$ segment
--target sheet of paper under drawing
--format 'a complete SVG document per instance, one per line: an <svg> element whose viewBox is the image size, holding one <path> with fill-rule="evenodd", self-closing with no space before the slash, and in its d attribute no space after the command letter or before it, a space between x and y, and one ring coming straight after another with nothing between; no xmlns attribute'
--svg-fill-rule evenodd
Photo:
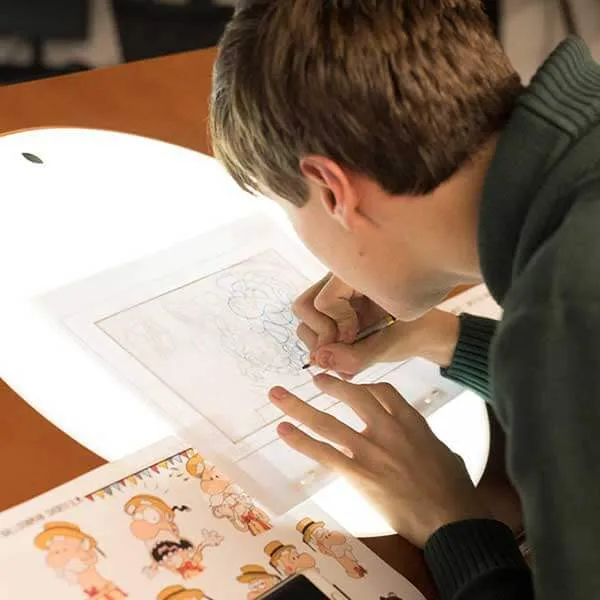
<svg viewBox="0 0 600 600"><path fill-rule="evenodd" d="M124 461L110 464L18 507L4 512L0 518L0 598L23 598L121 600L127 598L143 600L254 600L288 577L314 568L339 591L352 600L387 598L423 600L422 596L410 583L349 534L310 500L277 519L194 449L178 449L176 440L168 440Z"/></svg>
<svg viewBox="0 0 600 600"><path fill-rule="evenodd" d="M266 217L251 217L148 258L78 282L43 299L41 304L89 349L102 358L114 375L120 377L141 397L171 422L175 433L190 445L202 448L206 457L279 515L304 500L330 480L329 474L303 456L296 454L278 439L275 428L283 415L266 399L271 386L283 385L314 406L330 413L356 428L362 428L362 422L343 404L320 393L313 384L311 372L302 369L308 355L296 336L297 323L290 308L294 299L326 270L295 240ZM401 364L380 365L361 374L359 381L388 381L402 389L408 400L424 412L434 411L462 391L459 386L441 378L433 366L415 359ZM245 522L235 513L228 518L239 528L246 526L258 527L258 521ZM205 487L218 486L205 480Z"/></svg>

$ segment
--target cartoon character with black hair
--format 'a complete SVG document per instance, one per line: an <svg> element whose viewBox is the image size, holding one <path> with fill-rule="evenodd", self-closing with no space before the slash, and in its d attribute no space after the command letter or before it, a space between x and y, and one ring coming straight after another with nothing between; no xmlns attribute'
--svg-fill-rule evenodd
<svg viewBox="0 0 600 600"><path fill-rule="evenodd" d="M129 529L134 537L144 542L151 558L151 564L143 570L150 577L154 577L160 568L179 574L185 580L195 577L204 571L203 558L204 550L208 547L215 547L221 544L224 538L217 531L202 530L204 539L201 543L196 545L181 536L179 529L175 522L175 512L190 510L187 506L178 506L170 507L158 497L149 495L139 495L128 501L124 508L125 512L133 518Z"/></svg>

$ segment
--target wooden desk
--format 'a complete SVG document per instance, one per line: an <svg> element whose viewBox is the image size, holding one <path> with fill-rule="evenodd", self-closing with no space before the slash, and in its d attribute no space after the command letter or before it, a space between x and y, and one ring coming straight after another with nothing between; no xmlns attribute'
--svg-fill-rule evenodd
<svg viewBox="0 0 600 600"><path fill-rule="evenodd" d="M207 104L211 83L211 70L215 55L214 49L189 53L76 75L0 88L0 133L37 127L73 126L116 130L151 137L208 153L207 124ZM4 479L11 484L0 488L0 511L33 497L103 464L103 460L75 442L37 413L0 380L0 456L17 456L19 460L4 460ZM398 536L366 541L368 545L385 560L404 574L431 599L436 597L419 551Z"/></svg>

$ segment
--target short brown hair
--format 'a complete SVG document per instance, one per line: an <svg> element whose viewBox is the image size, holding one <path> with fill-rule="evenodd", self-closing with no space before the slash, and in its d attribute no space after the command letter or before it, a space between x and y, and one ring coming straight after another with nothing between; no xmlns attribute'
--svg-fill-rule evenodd
<svg viewBox="0 0 600 600"><path fill-rule="evenodd" d="M494 35L479 0L244 0L226 30L215 67L210 119L214 153L243 188L250 191L270 191L302 207L308 192L298 164L304 156L315 154L326 156L349 169L369 176L391 194L428 194L458 170L505 123L523 86Z"/></svg>

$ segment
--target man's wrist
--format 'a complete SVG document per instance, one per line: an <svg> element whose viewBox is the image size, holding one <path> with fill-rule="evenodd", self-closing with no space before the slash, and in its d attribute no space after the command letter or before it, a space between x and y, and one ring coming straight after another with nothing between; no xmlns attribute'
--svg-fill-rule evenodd
<svg viewBox="0 0 600 600"><path fill-rule="evenodd" d="M450 313L436 309L434 309L424 317L426 321L420 326L418 334L420 339L417 344L418 349L418 356L426 359L436 364L442 368L446 368L451 364L458 341L460 329L460 322L458 317Z"/></svg>

